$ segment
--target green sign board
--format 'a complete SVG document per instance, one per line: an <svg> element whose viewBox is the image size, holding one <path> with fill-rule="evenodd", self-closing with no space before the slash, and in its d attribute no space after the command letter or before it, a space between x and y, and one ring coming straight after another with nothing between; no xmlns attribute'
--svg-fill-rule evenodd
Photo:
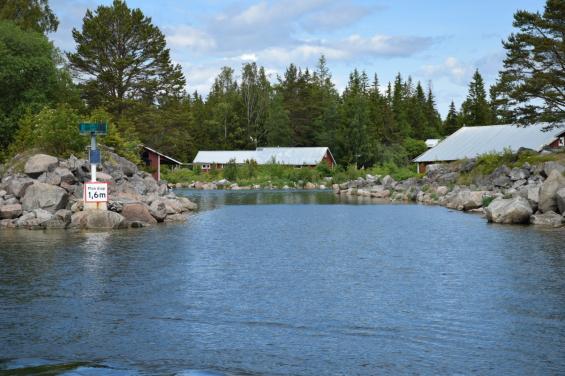
<svg viewBox="0 0 565 376"><path fill-rule="evenodd" d="M79 126L79 131L81 135L89 135L93 134L100 135L107 135L108 130L107 129L107 123L80 123Z"/></svg>

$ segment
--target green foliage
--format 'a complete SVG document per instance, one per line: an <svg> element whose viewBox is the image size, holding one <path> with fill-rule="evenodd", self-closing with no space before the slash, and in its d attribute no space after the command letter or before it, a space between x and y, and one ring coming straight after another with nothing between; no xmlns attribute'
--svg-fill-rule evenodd
<svg viewBox="0 0 565 376"><path fill-rule="evenodd" d="M406 138L403 142L403 146L406 151L409 158L412 159L420 155L426 151L427 147L425 141L412 139L413 138Z"/></svg>
<svg viewBox="0 0 565 376"><path fill-rule="evenodd" d="M447 116L443 125L443 134L446 135L450 135L459 129L461 125L461 123L453 101L451 101L449 109Z"/></svg>
<svg viewBox="0 0 565 376"><path fill-rule="evenodd" d="M5 150L17 131L19 119L27 113L36 113L45 106L54 103L57 99L60 77L53 58L55 51L52 45L45 36L37 33L24 31L11 22L5 21L0 21L0 135L0 150Z"/></svg>
<svg viewBox="0 0 565 376"><path fill-rule="evenodd" d="M485 208L489 206L492 201L494 201L495 198L491 196L486 196L482 198L482 207Z"/></svg>
<svg viewBox="0 0 565 376"><path fill-rule="evenodd" d="M386 163L386 164L374 167L370 171L371 174L384 176L389 175L398 181L403 180L410 178L419 176L416 170L413 166L407 167L400 167L393 163Z"/></svg>
<svg viewBox="0 0 565 376"><path fill-rule="evenodd" d="M469 91L466 100L462 103L461 111L462 123L467 126L476 126L493 124L493 118L489 104L487 100L486 92L483 79L477 68L474 74L472 80L469 85Z"/></svg>
<svg viewBox="0 0 565 376"><path fill-rule="evenodd" d="M117 122L112 120L112 115L103 109L99 108L94 110L90 115L88 120L94 122L106 122L108 125L108 135L99 137L98 142L114 149L117 154L137 164L141 162L139 154L140 150L139 146L141 143L137 133L131 124L127 120L123 119Z"/></svg>
<svg viewBox="0 0 565 376"><path fill-rule="evenodd" d="M15 142L11 146L11 153L12 155L30 148L37 148L42 151L49 154L60 157L67 157L73 153L77 154L84 153L86 147L89 142L89 138L79 135L78 128L81 118L77 111L66 105L60 105L55 108L45 108L36 115L28 114L22 118L19 132L17 133Z"/></svg>
<svg viewBox="0 0 565 376"><path fill-rule="evenodd" d="M237 180L238 176L238 167L236 163L235 159L231 159L226 165L225 163L223 170L223 174L224 178L228 180L233 182Z"/></svg>
<svg viewBox="0 0 565 376"><path fill-rule="evenodd" d="M487 153L482 155L477 158L477 162L473 170L483 175L487 175L490 174L499 167L503 165L511 165L515 160L515 156L510 149L505 149L505 151L501 153Z"/></svg>
<svg viewBox="0 0 565 376"><path fill-rule="evenodd" d="M258 166L256 161L254 160L247 160L243 166L241 170L241 177L245 179L252 179L256 177L257 175Z"/></svg>
<svg viewBox="0 0 565 376"><path fill-rule="evenodd" d="M179 168L171 169L166 166L161 166L161 175L162 179L172 184L190 182L196 180L195 176L198 176L199 172L195 171L185 168Z"/></svg>
<svg viewBox="0 0 565 376"><path fill-rule="evenodd" d="M506 51L506 56L503 69L500 73L497 90L502 95L499 104L511 108L511 117L514 121L524 125L540 122L549 122L556 125L565 121L565 42L563 36L565 32L565 2L561 0L547 0L543 14L530 12L523 10L517 11L514 15L513 26L518 29L516 33L511 34L503 44Z"/></svg>
<svg viewBox="0 0 565 376"><path fill-rule="evenodd" d="M130 9L123 0L114 0L111 6L100 5L94 12L88 9L83 20L82 30L73 29L73 37L77 45L76 52L67 54L72 69L80 75L89 75L82 88L84 96L92 107L103 106L116 115L121 115L123 110L133 102L139 101L149 105L165 97L179 95L184 88L185 82L180 65L172 65L164 36L158 28L151 23L151 19L145 16L140 9Z"/></svg>
<svg viewBox="0 0 565 376"><path fill-rule="evenodd" d="M47 0L0 0L0 20L8 20L12 21L22 29L28 31L32 31L41 33L56 32L59 22L57 18L50 8Z"/></svg>
<svg viewBox="0 0 565 376"><path fill-rule="evenodd" d="M323 161L315 167L319 175L322 176L330 176L332 175L332 171L328 164L324 161Z"/></svg>

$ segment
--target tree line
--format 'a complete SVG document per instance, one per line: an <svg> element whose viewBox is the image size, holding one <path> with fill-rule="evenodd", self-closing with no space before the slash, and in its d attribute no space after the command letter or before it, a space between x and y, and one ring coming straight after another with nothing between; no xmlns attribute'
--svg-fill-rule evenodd
<svg viewBox="0 0 565 376"><path fill-rule="evenodd" d="M329 146L341 165L369 166L390 163L404 165L426 149L424 139L445 137L463 126L518 123L525 124L541 121L558 124L564 120L565 64L564 29L565 5L562 1L548 0L543 14L517 11L513 25L519 30L503 43L507 56L497 82L487 91L478 69L473 75L466 98L458 110L453 101L444 120L438 112L431 84L424 85L398 73L393 81L382 85L377 75L354 69L343 92L338 93L323 55L313 69L289 64L282 75L268 78L264 68L253 62L243 64L238 74L230 67L222 68L206 97L197 92L188 93L181 67L172 63L164 35L140 9L133 9L121 0L86 11L81 29L73 29L72 33L76 46L75 52L64 53L56 49L46 36L57 29L58 21L46 0L0 0L0 159L33 146L59 153L80 152L86 143L76 132L78 120L109 121L111 134L103 141L134 159L138 143L143 143L184 161L191 161L198 150L227 149L251 149L263 146Z"/></svg>

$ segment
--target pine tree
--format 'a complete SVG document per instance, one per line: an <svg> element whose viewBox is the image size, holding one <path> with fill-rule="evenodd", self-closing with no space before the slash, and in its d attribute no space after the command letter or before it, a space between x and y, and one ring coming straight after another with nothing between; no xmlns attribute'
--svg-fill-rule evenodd
<svg viewBox="0 0 565 376"><path fill-rule="evenodd" d="M500 73L500 86L498 90L509 98L508 104L513 113L513 120L524 125L540 122L549 122L556 126L562 125L565 120L565 44L564 40L565 30L565 0L547 0L543 14L521 10L515 13L513 25L518 31L510 35L507 41L503 42L506 53L503 69Z"/></svg>
<svg viewBox="0 0 565 376"><path fill-rule="evenodd" d="M123 0L114 0L111 6L99 6L94 13L88 9L83 20L82 30L73 29L73 37L77 45L76 52L67 54L71 67L80 77L84 78L83 95L92 107L105 106L115 115L120 115L131 102L141 102L147 106L157 104L161 98L168 96L181 96L184 90L185 82L180 65L171 63L170 52L166 47L165 37L159 29L151 23L151 19L145 16L140 9L130 9Z"/></svg>
<svg viewBox="0 0 565 376"><path fill-rule="evenodd" d="M491 111L487 98L483 79L477 68L474 74L472 80L469 85L469 91L466 100L463 102L461 110L463 123L467 126L487 125L493 123Z"/></svg>

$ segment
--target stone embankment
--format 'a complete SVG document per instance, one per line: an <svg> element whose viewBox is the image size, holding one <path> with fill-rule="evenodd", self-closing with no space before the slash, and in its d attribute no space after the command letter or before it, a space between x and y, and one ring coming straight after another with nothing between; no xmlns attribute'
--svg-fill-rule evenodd
<svg viewBox="0 0 565 376"><path fill-rule="evenodd" d="M499 167L492 174L478 178L475 183L468 186L456 184L460 174L471 171L475 162L471 160L458 167L440 164L428 166L428 172L420 179L413 178L398 182L389 176L371 176L371 175L341 184L334 184L332 188L336 194L343 195L368 197L388 200L440 205L456 210L483 213L489 222L511 224L530 224L558 227L565 226L565 165L555 162L547 162L533 167L526 163L520 168Z"/></svg>
<svg viewBox="0 0 565 376"><path fill-rule="evenodd" d="M177 196L169 190L165 183L160 184L148 173L139 171L136 165L108 150L105 160L97 174L97 180L107 182L109 192L108 210L83 210L83 183L90 181L90 164L85 160L73 156L65 160L43 154L37 154L27 158L18 156L10 163L11 167L1 174L0 191L0 229L10 228L41 229L61 228L96 229L142 227L160 222L185 221L189 212L196 209L196 205L186 198Z"/></svg>
<svg viewBox="0 0 565 376"><path fill-rule="evenodd" d="M281 189L285 190L296 189L306 189L310 190L319 189L328 189L328 186L324 184L317 184L309 182L304 183L302 182L294 183L290 185L284 185L280 187L274 185L270 183L262 186L258 184L254 185L241 186L237 183L233 183L224 178L220 180L211 182L202 182L198 181L188 184L178 183L171 186L177 189L186 188L200 190L247 190L270 189ZM330 177L328 181L332 181Z"/></svg>

